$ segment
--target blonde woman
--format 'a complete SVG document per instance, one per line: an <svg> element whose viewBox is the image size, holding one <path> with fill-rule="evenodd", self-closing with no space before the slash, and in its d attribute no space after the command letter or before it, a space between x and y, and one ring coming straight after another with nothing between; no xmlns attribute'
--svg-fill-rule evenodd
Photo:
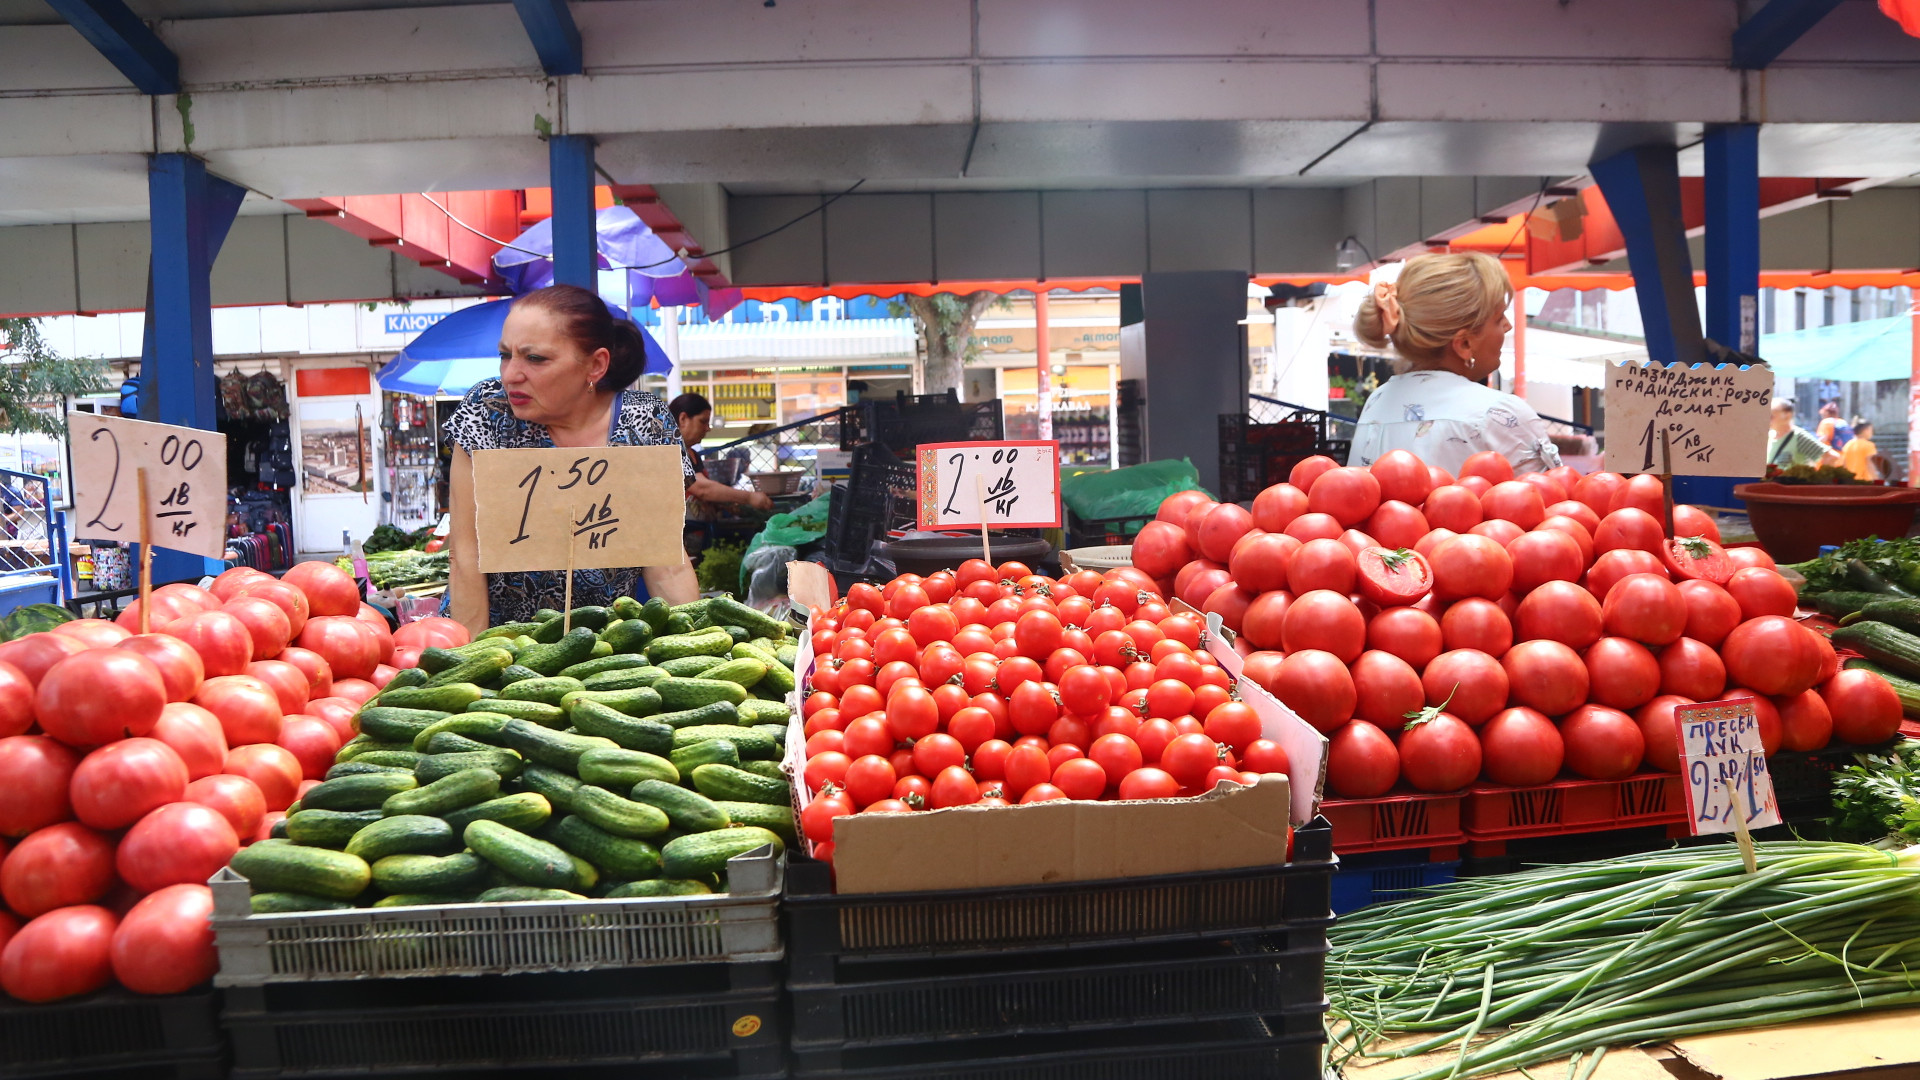
<svg viewBox="0 0 1920 1080"><path fill-rule="evenodd" d="M1366 400L1353 440L1349 464L1367 465L1390 450L1402 449L1454 474L1471 454L1492 450L1509 459L1516 474L1544 471L1562 464L1542 419L1520 398L1482 385L1499 367L1503 343L1512 326L1505 313L1512 297L1510 281L1497 259L1481 253L1420 255L1407 261L1396 283L1380 283L1362 304L1353 326L1357 339L1376 348L1393 347L1398 373Z"/></svg>

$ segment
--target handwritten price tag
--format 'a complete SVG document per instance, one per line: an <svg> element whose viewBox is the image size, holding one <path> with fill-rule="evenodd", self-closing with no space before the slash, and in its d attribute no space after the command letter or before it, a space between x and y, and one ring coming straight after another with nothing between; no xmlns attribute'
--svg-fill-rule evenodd
<svg viewBox="0 0 1920 1080"><path fill-rule="evenodd" d="M917 448L917 525L923 529L996 527L1009 528L1050 528L1061 526L1058 443L1050 441L973 442L926 444Z"/></svg>
<svg viewBox="0 0 1920 1080"><path fill-rule="evenodd" d="M586 568L661 566L681 561L685 507L680 448L672 446L618 446L592 449L570 448L481 450L473 454L474 478L480 570L491 573Z"/></svg>
<svg viewBox="0 0 1920 1080"><path fill-rule="evenodd" d="M1748 830L1781 823L1753 705L1747 701L1722 701L1680 706L1674 710L1680 736L1681 768L1689 789L1689 825L1694 835L1740 831L1735 822L1735 791Z"/></svg>
<svg viewBox="0 0 1920 1080"><path fill-rule="evenodd" d="M150 531L153 545L212 558L223 557L225 543L227 455L226 437L218 432L75 411L68 414L70 449L75 489L75 539L137 541L140 533L137 469L146 469Z"/></svg>
<svg viewBox="0 0 1920 1080"><path fill-rule="evenodd" d="M1661 471L1661 433L1665 430L1671 449L1673 474L1684 475L1752 477L1763 472L1773 374L1767 367L1660 365L1638 362L1609 366L1605 391L1605 469L1628 474Z"/></svg>

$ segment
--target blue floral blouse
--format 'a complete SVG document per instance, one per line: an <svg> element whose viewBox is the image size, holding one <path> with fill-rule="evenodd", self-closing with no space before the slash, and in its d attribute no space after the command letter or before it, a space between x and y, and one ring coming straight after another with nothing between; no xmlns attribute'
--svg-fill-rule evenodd
<svg viewBox="0 0 1920 1080"><path fill-rule="evenodd" d="M513 414L499 378L489 378L475 384L442 428L446 438L468 452L492 449L547 448L554 446L546 425L521 420ZM489 624L530 621L539 608L560 609L564 603L564 572L487 573ZM609 433L608 445L683 445L666 403L654 394L630 388L621 393ZM606 605L619 596L647 599L640 567L575 570L573 597L575 606ZM694 473L683 453L683 480L691 485Z"/></svg>

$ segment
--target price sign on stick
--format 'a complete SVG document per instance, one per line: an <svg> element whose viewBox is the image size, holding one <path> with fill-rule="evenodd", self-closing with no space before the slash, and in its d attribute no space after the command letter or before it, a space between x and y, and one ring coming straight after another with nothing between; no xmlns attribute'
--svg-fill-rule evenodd
<svg viewBox="0 0 1920 1080"><path fill-rule="evenodd" d="M1061 526L1058 443L1051 441L977 441L941 444L924 444L917 448L917 524L922 529L971 528L1052 528Z"/></svg>
<svg viewBox="0 0 1920 1080"><path fill-rule="evenodd" d="M1743 837L1742 848L1751 846L1745 837L1749 830L1781 823L1753 705L1750 701L1720 701L1675 707L1680 739L1680 765L1688 786L1690 831L1695 835L1734 832Z"/></svg>
<svg viewBox="0 0 1920 1080"><path fill-rule="evenodd" d="M484 449L473 454L479 566L483 573L671 565L683 559L684 493L680 449L676 446L619 446L602 448Z"/></svg>
<svg viewBox="0 0 1920 1080"><path fill-rule="evenodd" d="M1662 471L1662 437L1671 445L1672 472L1680 475L1751 477L1763 473L1773 374L1767 367L1661 365L1637 362L1608 366L1605 393L1605 469L1626 474Z"/></svg>
<svg viewBox="0 0 1920 1080"><path fill-rule="evenodd" d="M227 455L226 437L217 432L75 411L68 414L70 450L75 485L74 538L136 542L142 539L141 506L147 507L146 530L153 545L212 558L222 558L225 544ZM141 492L141 473L145 475L145 493Z"/></svg>

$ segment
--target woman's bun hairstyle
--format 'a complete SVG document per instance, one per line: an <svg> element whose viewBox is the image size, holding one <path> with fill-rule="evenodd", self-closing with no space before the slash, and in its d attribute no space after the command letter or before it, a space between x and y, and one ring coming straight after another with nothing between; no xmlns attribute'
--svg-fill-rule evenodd
<svg viewBox="0 0 1920 1080"><path fill-rule="evenodd" d="M1370 294L1361 303L1352 328L1357 339L1373 348L1386 348L1390 343L1403 359L1417 361L1438 358L1453 339L1462 330L1474 331L1502 313L1512 298L1511 282L1499 260L1483 252L1424 254L1407 260L1390 294L1398 304L1398 324L1389 334L1377 294Z"/></svg>
<svg viewBox="0 0 1920 1080"><path fill-rule="evenodd" d="M551 311L562 319L566 336L587 356L604 347L610 356L608 370L595 385L600 392L616 392L632 385L643 372L645 364L645 344L641 329L628 319L616 318L602 298L592 291L574 285L556 284L525 294L514 301L515 306L532 305Z"/></svg>
<svg viewBox="0 0 1920 1080"><path fill-rule="evenodd" d="M1390 343L1390 339L1384 328L1384 323L1381 310L1374 296L1370 294L1362 301L1354 322L1353 327L1356 338L1370 347L1378 349L1386 349Z"/></svg>

